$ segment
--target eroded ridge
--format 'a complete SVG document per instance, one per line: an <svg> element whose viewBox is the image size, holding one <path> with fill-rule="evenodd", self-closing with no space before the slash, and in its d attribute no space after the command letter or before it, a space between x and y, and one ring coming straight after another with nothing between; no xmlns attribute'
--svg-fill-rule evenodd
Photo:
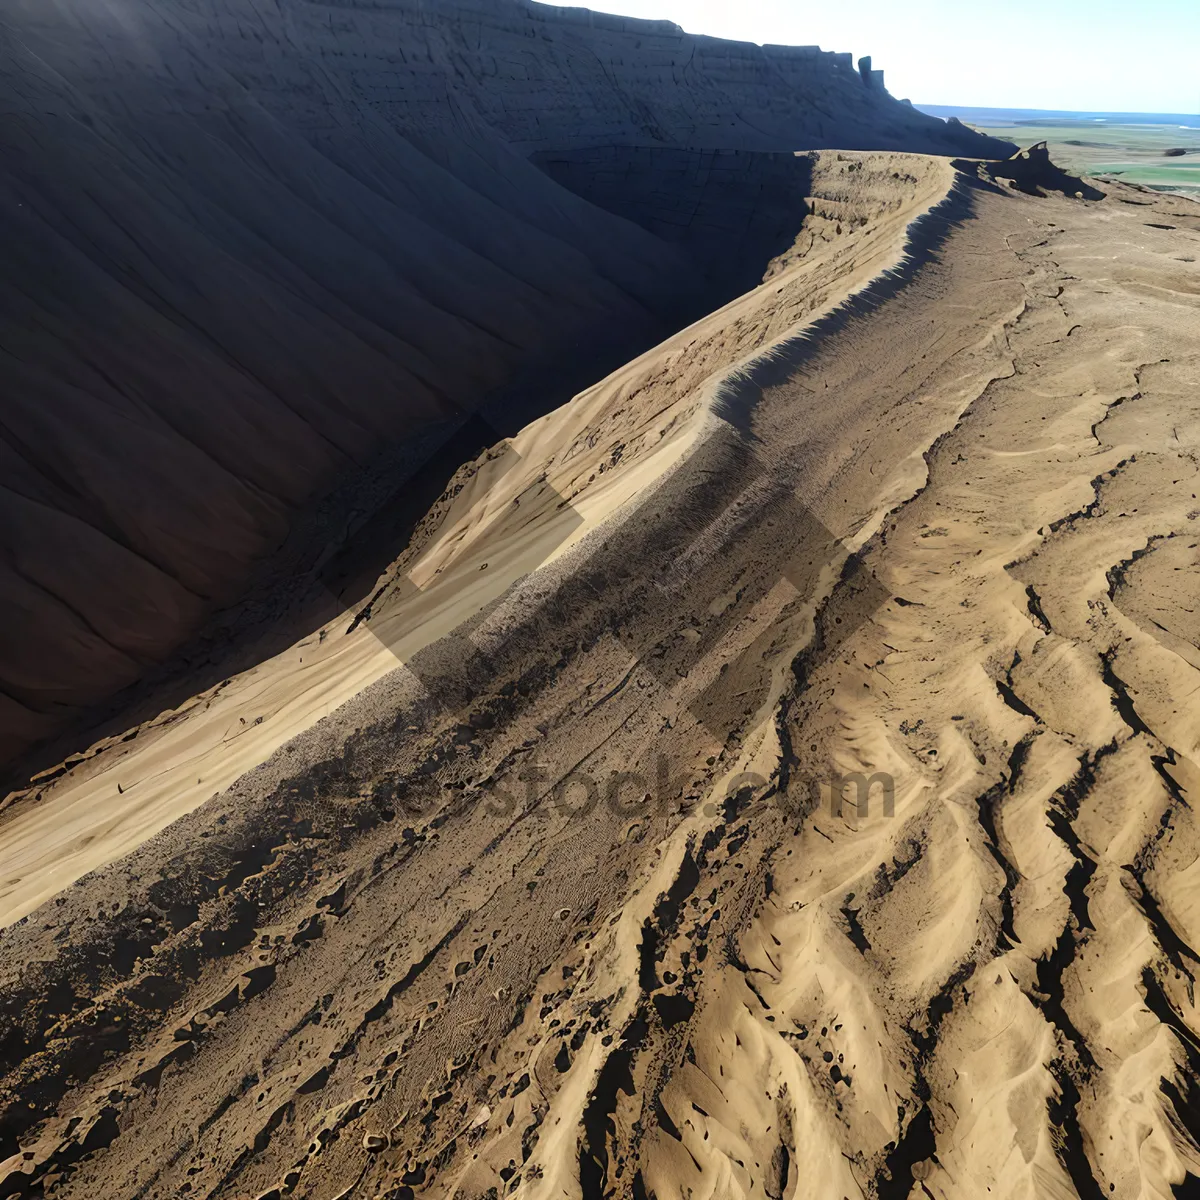
<svg viewBox="0 0 1200 1200"><path fill-rule="evenodd" d="M520 676L560 644L562 617L596 633L589 611L633 653L676 623L681 605L663 591L666 575L643 567L697 541L666 593L697 584L706 606L724 585L703 566L767 505L796 514L830 546L788 562L781 546L764 559L758 599L790 573L802 591L835 559L868 510L822 507L820 473L812 474L806 493L794 490L800 463L765 457L746 430L714 416L717 399L731 396L744 409L766 385L747 365L800 362L812 347L811 335L862 317L902 275L927 258L938 238L962 218L964 201L945 162L908 156L817 155L812 209L791 249L770 266L770 281L675 336L576 397L569 406L494 446L454 474L403 553L364 598L348 594L348 608L283 652L70 759L3 805L6 835L0 847L0 921L15 921L75 879L116 859L265 763L279 781L295 775L299 764L283 747L406 662L416 677L393 677L384 706L415 704L424 694L451 725L469 714L460 701L504 644ZM337 751L342 733L377 723L376 701L363 701L363 717L343 715L316 740L318 760ZM629 589L641 589L659 617L610 622L607 587L620 596L615 607L634 605ZM753 605L744 590L739 602L702 617L709 642ZM433 721L425 710L394 730L400 741ZM600 528L618 520L630 531L624 541L598 536ZM668 671L697 656L698 642L673 654ZM908 228L923 214L920 246L910 243ZM565 560L550 577L536 571L557 557ZM789 528L793 543L807 531ZM742 569L733 559L723 576Z"/></svg>
<svg viewBox="0 0 1200 1200"><path fill-rule="evenodd" d="M1104 201L1028 196L975 179L969 213L883 302L831 326L741 413L741 428L848 551L844 563L792 581L792 540L772 534L769 504L693 543L707 588L689 592L677 625L629 648L647 602L615 573L647 515L597 532L614 544L606 575L570 550L515 597L544 605L538 649L449 720L430 719L409 675L384 680L291 750L292 768L259 772L5 934L9 1127L8 1194L246 1197L575 1196L1167 1196L1200 1166L1195 1116L1197 911L1194 583L1200 342L1194 322L1200 218L1187 203L1113 189ZM655 484L661 510L686 521L689 477L678 469ZM890 809L881 788L835 806L830 787L853 775L891 779ZM102 987L84 987L66 944L107 965ZM506 628L502 602L470 630L479 645ZM478 526L452 519L432 570ZM1173 230L1145 231L1145 206L1169 215ZM586 438L562 457L585 478ZM695 656L718 613L723 635Z"/></svg>
<svg viewBox="0 0 1200 1200"><path fill-rule="evenodd" d="M0 528L0 578L13 635L0 644L0 768L40 770L62 755L51 748L139 700L152 715L279 651L333 615L310 584L326 549L384 508L389 518L365 532L373 577L404 545L408 474L481 410L505 436L761 279L763 265L796 231L806 175L797 148L844 147L940 154L999 154L1007 144L902 104L844 53L698 38L669 22L633 20L520 0L121 0L119 10L98 9L93 0L12 0L0 49L0 208L9 234L0 263L0 336L9 351ZM606 146L626 178L619 189L561 187L537 162ZM446 474L496 439L492 437L458 454Z"/></svg>

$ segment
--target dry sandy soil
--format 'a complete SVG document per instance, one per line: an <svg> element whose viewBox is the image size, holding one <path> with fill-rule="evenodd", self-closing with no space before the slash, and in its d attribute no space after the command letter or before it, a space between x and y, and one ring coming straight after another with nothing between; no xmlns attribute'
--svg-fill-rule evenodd
<svg viewBox="0 0 1200 1200"><path fill-rule="evenodd" d="M1169 1197L1200 1171L1200 1018L1194 992L1200 934L1197 547L1200 543L1200 204L1115 184L1102 196L1029 160L1008 169L913 155L824 151L812 157L807 216L762 283L461 468L395 565L348 610L280 654L88 752L7 801L0 830L0 1023L4 1138L0 1196L365 1200L381 1197Z"/></svg>

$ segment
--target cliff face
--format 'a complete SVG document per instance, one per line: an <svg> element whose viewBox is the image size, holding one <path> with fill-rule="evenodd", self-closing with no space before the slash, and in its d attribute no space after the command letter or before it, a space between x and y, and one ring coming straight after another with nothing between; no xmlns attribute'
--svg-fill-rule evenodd
<svg viewBox="0 0 1200 1200"><path fill-rule="evenodd" d="M500 0L468 4L423 0L371 6L280 0L17 0L6 7L0 59L0 325L5 397L0 419L0 591L8 617L0 650L0 757L10 757L137 678L242 591L252 567L280 545L296 512L335 479L439 422L452 426L523 372L570 360L583 371L598 346L634 353L755 273L722 251L722 220L741 222L748 254L768 256L792 196L801 212L803 173L788 163L766 169L746 153L845 145L982 156L996 147L896 102L853 70L848 56L692 38L675 27ZM688 163L679 237L596 168L617 159L635 194L665 177L663 150ZM714 192L710 151L739 151L738 166Z"/></svg>

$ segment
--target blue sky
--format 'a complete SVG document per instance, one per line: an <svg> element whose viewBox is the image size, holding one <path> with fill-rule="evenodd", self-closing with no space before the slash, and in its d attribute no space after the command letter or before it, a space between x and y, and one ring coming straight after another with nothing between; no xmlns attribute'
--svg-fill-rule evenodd
<svg viewBox="0 0 1200 1200"><path fill-rule="evenodd" d="M1200 113L1200 0L995 0L985 5L976 0L607 0L581 0L585 6L631 16L671 19L691 32L758 42L820 45L825 49L872 55L893 95L920 103L977 106Z"/></svg>

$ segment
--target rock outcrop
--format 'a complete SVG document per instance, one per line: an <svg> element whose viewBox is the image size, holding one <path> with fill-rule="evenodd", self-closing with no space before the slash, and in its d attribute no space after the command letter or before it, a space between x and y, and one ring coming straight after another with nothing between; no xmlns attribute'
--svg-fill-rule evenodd
<svg viewBox="0 0 1200 1200"><path fill-rule="evenodd" d="M872 59L870 55L859 58L858 67L861 78L868 87L875 88L882 91L886 90L884 80L884 71L872 68ZM910 103L905 100L901 103Z"/></svg>
<svg viewBox="0 0 1200 1200"><path fill-rule="evenodd" d="M954 163L958 168L1033 196L1044 196L1052 192L1058 192L1064 196L1095 201L1103 199L1106 193L1081 179L1066 172L1051 160L1046 142L1038 142L1018 151L1009 158L995 162L975 162L959 160Z"/></svg>
<svg viewBox="0 0 1200 1200"><path fill-rule="evenodd" d="M847 55L695 38L672 26L506 0L251 4L248 0L14 0L4 11L0 138L0 330L6 399L0 430L0 590L8 617L0 650L0 759L46 738L171 654L217 608L232 602L313 498L422 431L455 425L526 371L557 372L577 386L744 285L764 266L792 198L790 164L744 157L814 147L890 148L994 158L1003 146L905 107L858 76ZM673 163L690 191L676 206L687 235L667 236L668 217L636 198ZM750 263L721 258L720 221L738 220ZM587 164L616 163L642 180L618 195ZM712 153L741 154L723 195L709 183Z"/></svg>

